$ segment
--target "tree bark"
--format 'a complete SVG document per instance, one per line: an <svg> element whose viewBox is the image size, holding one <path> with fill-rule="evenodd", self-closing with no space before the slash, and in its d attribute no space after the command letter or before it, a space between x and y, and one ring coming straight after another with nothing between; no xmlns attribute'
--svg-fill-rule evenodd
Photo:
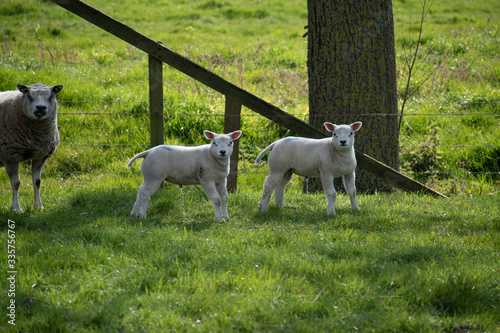
<svg viewBox="0 0 500 333"><path fill-rule="evenodd" d="M327 121L337 124L348 124L362 120L363 126L356 134L355 145L357 149L390 166L399 171L399 139L394 30L392 6L391 0L356 1L349 0L308 0L308 66L309 88L309 123L317 128L323 129L323 123ZM384 181L358 169L356 184L358 192L372 193L392 191L392 187ZM308 180L309 191L320 189L321 185L317 181Z"/></svg>

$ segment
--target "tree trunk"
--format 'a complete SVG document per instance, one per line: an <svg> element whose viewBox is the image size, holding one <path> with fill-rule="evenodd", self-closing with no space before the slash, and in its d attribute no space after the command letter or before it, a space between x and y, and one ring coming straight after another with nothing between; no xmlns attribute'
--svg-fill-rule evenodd
<svg viewBox="0 0 500 333"><path fill-rule="evenodd" d="M308 66L309 88L309 121L311 125L323 129L323 123L327 121L337 124L349 124L359 120L363 122L362 128L356 133L355 148L399 171L399 138L394 32L394 26L391 0L354 1L342 0L308 0ZM358 169L356 184L358 192L367 193L392 191L392 187L380 179ZM322 188L318 181L309 180L308 184L309 192Z"/></svg>

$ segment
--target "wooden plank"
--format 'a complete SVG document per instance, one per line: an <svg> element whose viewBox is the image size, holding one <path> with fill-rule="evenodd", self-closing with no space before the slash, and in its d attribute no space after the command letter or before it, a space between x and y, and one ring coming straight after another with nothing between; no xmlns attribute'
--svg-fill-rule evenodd
<svg viewBox="0 0 500 333"><path fill-rule="evenodd" d="M271 104L229 82L204 68L129 27L83 2L78 0L50 0L55 3L143 51L217 91L226 96L230 96L241 104L277 123L304 137L321 138L326 136L323 132L292 116ZM383 178L393 185L409 192L421 192L443 197L443 195L406 176L364 154L357 152L358 162L358 167Z"/></svg>
<svg viewBox="0 0 500 333"><path fill-rule="evenodd" d="M164 127L163 104L163 74L162 72L163 62L149 55L149 95L150 117L150 143L151 147L164 144Z"/></svg>
<svg viewBox="0 0 500 333"><path fill-rule="evenodd" d="M427 187L419 182L408 177L388 166L361 152L356 150L356 158L358 166L363 165L363 169L385 180L392 185L405 191L412 193L418 193L427 194L436 197L447 197L442 194Z"/></svg>
<svg viewBox="0 0 500 333"><path fill-rule="evenodd" d="M226 96L225 107L224 129L224 133L234 132L232 131L240 130L241 116L241 103L235 99L230 96ZM240 139L233 142L233 152L230 158L230 173L227 180L227 187L229 191L234 193L237 189L238 156L239 152L239 143Z"/></svg>

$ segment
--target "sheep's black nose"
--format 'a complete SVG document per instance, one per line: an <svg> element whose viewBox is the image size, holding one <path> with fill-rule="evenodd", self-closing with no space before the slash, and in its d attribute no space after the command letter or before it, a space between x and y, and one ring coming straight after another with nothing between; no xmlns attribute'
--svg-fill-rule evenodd
<svg viewBox="0 0 500 333"><path fill-rule="evenodd" d="M345 140L341 140L340 143L342 146L345 146L347 141Z"/></svg>
<svg viewBox="0 0 500 333"><path fill-rule="evenodd" d="M225 156L226 155L226 151L225 150L221 150L220 153L221 156Z"/></svg>
<svg viewBox="0 0 500 333"><path fill-rule="evenodd" d="M41 117L47 114L47 106L41 105L37 105L35 108L34 115L38 117Z"/></svg>

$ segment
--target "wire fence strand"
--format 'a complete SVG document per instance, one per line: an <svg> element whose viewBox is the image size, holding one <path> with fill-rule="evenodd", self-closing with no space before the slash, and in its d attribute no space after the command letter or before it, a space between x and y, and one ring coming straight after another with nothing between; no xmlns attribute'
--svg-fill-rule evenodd
<svg viewBox="0 0 500 333"><path fill-rule="evenodd" d="M460 117L464 118L485 117L493 117L495 122L500 122L500 112L462 112L472 106L489 104L496 108L500 103L496 101L411 101L416 105L422 104L453 105L458 106L456 112L446 111L439 113L432 112L426 113L409 113L404 115L407 119L414 117ZM112 112L108 111L102 112L71 111L73 105L83 104L88 105L97 105L102 104L116 106L140 105L145 108L150 104L145 101L58 101L62 106L59 113L59 119L64 121L66 117L78 116L83 117L100 117L105 116L114 117L118 116L123 117L152 116L149 112ZM444 170L436 170L417 172L410 170L404 170L405 174L411 177L448 177L453 176L465 181L469 181L468 177L486 176L493 177L494 182L491 186L496 194L500 188L500 172L492 171L472 171L468 170L448 171ZM119 176L130 175L139 179L142 173L136 170L126 170L124 165L124 171L110 171L106 170L88 171L48 171L43 174L49 177L88 177L111 176L115 175ZM176 105L206 105L205 102L191 101L165 101L165 110L164 117L212 117L223 118L228 117L223 113L222 100L219 113L217 107L213 108L209 112L201 114L194 112L173 112L169 109ZM94 137L89 137L89 142L76 142L66 141L59 144L64 147L98 147L102 148L125 147L149 147L148 143L141 142L133 143L125 143L113 142L113 137L106 137L107 142L100 142ZM460 144L420 143L420 145L430 148L468 149L490 148L495 149L500 148L500 143L468 143ZM267 169L254 167L252 161L242 153L239 157L243 162L237 172L238 176L257 175L263 177L267 174ZM240 144L240 152L261 151L267 144ZM311 115L304 113L289 113L289 115L269 117L288 117L293 116L303 120L312 117L332 117L327 114ZM400 117L400 114L360 113L359 117ZM11 189L8 179L4 173L0 178L3 184L0 189ZM136 186L107 186L106 189L136 189ZM251 112L244 112L241 117L262 117L261 115ZM247 185L238 185L238 187L247 188L261 188L263 184ZM101 187L83 185L75 187L83 189L96 189ZM411 149L415 145L401 144L400 149ZM49 185L42 188L48 189L61 188L61 186L53 186ZM352 116L348 114L335 114L336 117ZM128 157L117 155L116 159L123 159ZM22 172L21 174L29 174L29 172ZM496 163L500 163L497 159Z"/></svg>

